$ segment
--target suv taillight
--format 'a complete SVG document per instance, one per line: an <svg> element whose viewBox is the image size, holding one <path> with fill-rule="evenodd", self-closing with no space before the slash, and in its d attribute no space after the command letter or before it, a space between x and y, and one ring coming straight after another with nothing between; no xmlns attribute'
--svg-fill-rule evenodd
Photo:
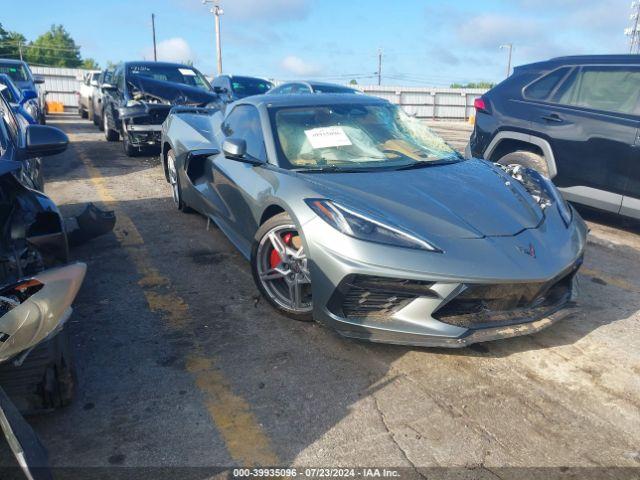
<svg viewBox="0 0 640 480"><path fill-rule="evenodd" d="M478 112L489 113L485 99L483 97L479 97L474 100L474 107L477 113Z"/></svg>

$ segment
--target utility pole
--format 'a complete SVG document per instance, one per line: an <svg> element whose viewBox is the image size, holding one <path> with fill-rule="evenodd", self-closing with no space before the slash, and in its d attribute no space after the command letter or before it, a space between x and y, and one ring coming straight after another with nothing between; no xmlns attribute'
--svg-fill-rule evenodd
<svg viewBox="0 0 640 480"><path fill-rule="evenodd" d="M153 12L151 15L152 27L153 45L154 61L157 61L157 53L156 42L155 21L155 15Z"/></svg>
<svg viewBox="0 0 640 480"><path fill-rule="evenodd" d="M631 5L632 12L630 16L630 19L632 23L632 26L624 30L625 35L629 37L630 47L629 53L634 54L640 53L640 1L634 0Z"/></svg>
<svg viewBox="0 0 640 480"><path fill-rule="evenodd" d="M209 11L215 16L215 31L216 39L217 61L217 71L218 75L222 74L222 55L221 38L220 17L224 12L222 8L219 4L219 0L202 0L203 5L212 4L213 6Z"/></svg>
<svg viewBox="0 0 640 480"><path fill-rule="evenodd" d="M19 54L20 60L23 61L22 43L22 41L20 40L18 40L18 44Z"/></svg>
<svg viewBox="0 0 640 480"><path fill-rule="evenodd" d="M508 59L506 73L506 77L509 77L511 70L512 55L513 45L512 43L510 43L506 44L500 45L500 49L508 49Z"/></svg>
<svg viewBox="0 0 640 480"><path fill-rule="evenodd" d="M378 85L381 85L381 78L382 58L382 50L380 47L378 50L378 67L377 71L378 81Z"/></svg>

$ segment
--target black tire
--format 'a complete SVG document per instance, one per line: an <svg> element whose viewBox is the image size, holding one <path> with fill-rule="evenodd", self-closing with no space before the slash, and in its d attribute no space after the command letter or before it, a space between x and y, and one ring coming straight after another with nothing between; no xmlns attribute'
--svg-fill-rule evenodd
<svg viewBox="0 0 640 480"><path fill-rule="evenodd" d="M104 127L103 120L103 115L101 114L96 116L96 125L98 128L98 129L102 131Z"/></svg>
<svg viewBox="0 0 640 480"><path fill-rule="evenodd" d="M266 235L276 227L294 224L289 214L283 212L272 217L262 224L256 233L252 249L251 258L251 268L254 281L258 289L262 295L273 308L280 313L294 320L299 321L308 322L313 321L312 311L302 313L296 313L288 309L284 308L275 301L265 287L260 279L258 270L259 254L259 247L261 242Z"/></svg>
<svg viewBox="0 0 640 480"><path fill-rule="evenodd" d="M68 405L73 401L77 377L69 342L67 328L64 329L52 338L36 346L29 354L22 365L16 367L11 361L0 366L0 383L22 414L35 414L48 412Z"/></svg>
<svg viewBox="0 0 640 480"><path fill-rule="evenodd" d="M100 125L99 124L99 117L96 115L95 108L92 107L92 116L91 114L92 123L96 126Z"/></svg>
<svg viewBox="0 0 640 480"><path fill-rule="evenodd" d="M109 119L107 113L106 108L103 112L103 131L105 135L105 139L108 141L119 141L119 131L115 130L110 127Z"/></svg>
<svg viewBox="0 0 640 480"><path fill-rule="evenodd" d="M83 119L89 118L88 117L88 112L82 107L79 108L80 117Z"/></svg>
<svg viewBox="0 0 640 480"><path fill-rule="evenodd" d="M130 141L129 135L126 130L124 123L123 122L122 129L122 140L123 150L125 154L129 157L135 157L140 154L140 150L132 145Z"/></svg>
<svg viewBox="0 0 640 480"><path fill-rule="evenodd" d="M542 156L532 152L524 151L514 151L503 156L496 162L504 166L513 164L520 165L536 170L544 176L549 177L549 173L546 161Z"/></svg>
<svg viewBox="0 0 640 480"><path fill-rule="evenodd" d="M178 210L184 213L191 213L195 211L185 203L183 199L180 178L175 165L175 158L172 150L168 150L167 155L167 174L172 191L173 202ZM173 173L171 170L173 164Z"/></svg>
<svg viewBox="0 0 640 480"><path fill-rule="evenodd" d="M46 125L46 114L43 112L40 117L39 122L40 125Z"/></svg>

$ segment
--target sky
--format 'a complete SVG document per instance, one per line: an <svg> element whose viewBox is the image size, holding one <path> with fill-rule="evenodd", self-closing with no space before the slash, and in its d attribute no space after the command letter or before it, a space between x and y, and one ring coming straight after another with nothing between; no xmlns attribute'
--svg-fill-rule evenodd
<svg viewBox="0 0 640 480"><path fill-rule="evenodd" d="M378 49L382 51L382 84L387 85L445 86L455 82L498 81L505 77L508 52L499 45L513 43L513 64L517 65L567 54L624 53L628 51L628 42L622 31L630 24L630 0L460 0L456 1L412 0L219 0L224 12L222 19L223 73L260 76L282 80L308 78L345 83L354 78L363 85L376 83ZM95 58L103 67L109 61L153 59L150 13L155 13L159 60L190 61L205 74L214 74L216 64L213 16L200 0L29 0L29 9L36 13L26 16L21 8L4 8L0 21L5 29L19 31L31 41L54 24L62 24L81 47L81 56Z"/></svg>

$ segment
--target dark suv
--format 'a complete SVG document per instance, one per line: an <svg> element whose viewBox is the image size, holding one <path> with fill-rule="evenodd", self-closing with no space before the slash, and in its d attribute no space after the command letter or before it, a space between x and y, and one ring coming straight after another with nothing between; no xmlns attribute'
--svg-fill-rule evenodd
<svg viewBox="0 0 640 480"><path fill-rule="evenodd" d="M116 141L122 136L124 152L129 156L133 156L150 147L159 151L161 126L173 105L179 105L193 107L206 107L219 98L202 73L193 67L188 65L160 62L125 62L118 65L113 72L110 83L102 83L102 124L106 139L110 141Z"/></svg>
<svg viewBox="0 0 640 480"><path fill-rule="evenodd" d="M476 115L475 125L466 154L505 164L520 164L535 168L553 180L568 200L632 217L640 218L640 55L599 55L562 57L515 68L511 76L475 101Z"/></svg>

